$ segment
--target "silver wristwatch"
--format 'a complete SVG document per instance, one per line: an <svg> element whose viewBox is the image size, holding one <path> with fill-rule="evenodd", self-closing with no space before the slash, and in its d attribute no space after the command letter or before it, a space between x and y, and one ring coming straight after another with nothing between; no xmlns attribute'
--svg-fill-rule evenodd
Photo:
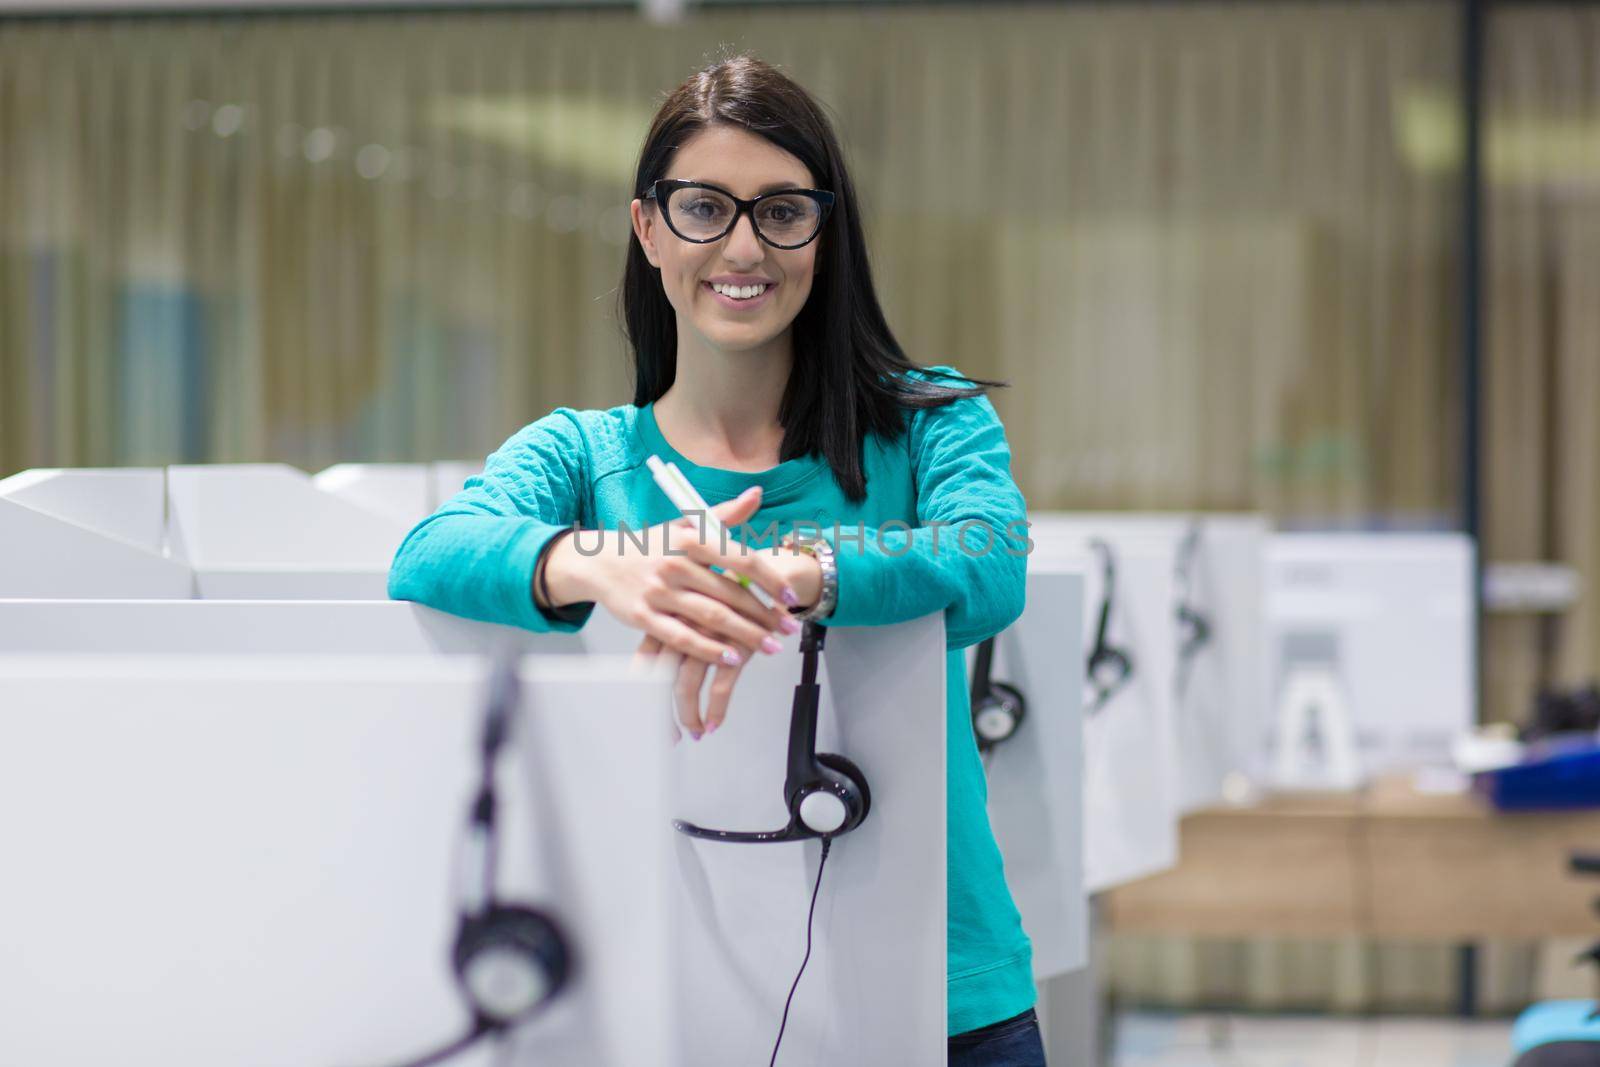
<svg viewBox="0 0 1600 1067"><path fill-rule="evenodd" d="M811 555L818 560L821 572L820 594L815 605L803 611L791 611L795 618L807 622L825 619L832 613L837 603L838 579L834 547L823 537L799 539L792 530L780 543Z"/></svg>

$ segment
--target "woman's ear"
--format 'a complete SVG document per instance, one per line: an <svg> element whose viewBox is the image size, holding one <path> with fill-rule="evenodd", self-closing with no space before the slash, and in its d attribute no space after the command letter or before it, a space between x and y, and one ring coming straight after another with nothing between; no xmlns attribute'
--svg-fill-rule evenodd
<svg viewBox="0 0 1600 1067"><path fill-rule="evenodd" d="M657 220L653 209L647 209L641 199L634 199L630 205L630 214L633 231L639 241L647 260L652 267L660 268L660 262L654 240L655 228Z"/></svg>

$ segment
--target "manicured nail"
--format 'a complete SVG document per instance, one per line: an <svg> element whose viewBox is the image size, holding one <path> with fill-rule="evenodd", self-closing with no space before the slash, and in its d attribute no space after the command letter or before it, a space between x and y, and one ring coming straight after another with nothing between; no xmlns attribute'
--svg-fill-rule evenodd
<svg viewBox="0 0 1600 1067"><path fill-rule="evenodd" d="M731 650L724 650L721 655L722 662L731 667L736 667L742 664L742 658L736 653Z"/></svg>
<svg viewBox="0 0 1600 1067"><path fill-rule="evenodd" d="M779 622L780 629L787 634L793 634L797 633L801 630L801 626L799 622L791 617L786 615L781 618Z"/></svg>
<svg viewBox="0 0 1600 1067"><path fill-rule="evenodd" d="M784 604L789 607L795 607L799 605L799 598L795 591L790 586L785 586L781 591L781 598Z"/></svg>
<svg viewBox="0 0 1600 1067"><path fill-rule="evenodd" d="M713 722L704 730L704 736L709 736L714 733L720 724L717 722Z"/></svg>
<svg viewBox="0 0 1600 1067"><path fill-rule="evenodd" d="M775 654L781 651L782 647L778 641L772 637L768 636L762 639L760 647L769 654Z"/></svg>

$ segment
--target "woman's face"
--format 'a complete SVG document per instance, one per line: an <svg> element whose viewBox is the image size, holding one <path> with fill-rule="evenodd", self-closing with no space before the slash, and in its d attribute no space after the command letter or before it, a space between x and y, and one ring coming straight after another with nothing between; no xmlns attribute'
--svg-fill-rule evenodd
<svg viewBox="0 0 1600 1067"><path fill-rule="evenodd" d="M680 332L687 326L699 334L711 348L741 352L762 346L787 332L810 293L821 236L797 250L776 249L757 238L748 213L741 215L732 231L716 242L700 244L682 240L663 223L656 201L633 200L631 207L634 229L649 262L659 269L662 285L678 319ZM718 125L700 131L676 150L664 178L707 182L745 199L782 187L815 188L815 179L797 158L755 134L734 127ZM716 292L713 285L767 286L762 294L742 300Z"/></svg>

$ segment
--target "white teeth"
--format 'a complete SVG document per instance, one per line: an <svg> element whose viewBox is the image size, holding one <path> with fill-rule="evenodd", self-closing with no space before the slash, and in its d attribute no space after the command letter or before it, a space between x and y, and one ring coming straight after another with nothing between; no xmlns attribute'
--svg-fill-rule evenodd
<svg viewBox="0 0 1600 1067"><path fill-rule="evenodd" d="M717 292L735 299L750 299L764 292L767 286L763 284L747 286L731 286L713 282L712 288Z"/></svg>

